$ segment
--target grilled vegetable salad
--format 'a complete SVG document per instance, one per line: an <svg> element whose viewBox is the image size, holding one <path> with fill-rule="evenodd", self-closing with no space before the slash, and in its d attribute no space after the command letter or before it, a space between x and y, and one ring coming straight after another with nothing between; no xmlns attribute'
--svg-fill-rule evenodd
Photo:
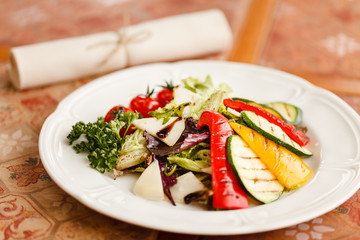
<svg viewBox="0 0 360 240"><path fill-rule="evenodd" d="M156 97L152 97L153 92L148 89L147 94L137 96L132 99L129 107L121 105L115 106L95 122L86 123L78 122L73 127L67 138L77 153L83 152L87 153L90 166L102 173L111 171L116 177L129 173L139 174L139 178L133 188L134 194L150 200L161 200L168 199L174 205L179 203L192 204L202 204L211 209L243 209L249 207L249 197L265 204L278 200L283 193L297 188L309 180L313 171L302 161L313 154L306 146L310 140L306 133L306 128L301 126L302 112L300 108L284 102L258 103L252 100L240 98L228 98L232 88L225 84L215 86L209 76L203 81L192 77L182 80L181 85L175 86L171 82L167 82L158 93Z"/></svg>

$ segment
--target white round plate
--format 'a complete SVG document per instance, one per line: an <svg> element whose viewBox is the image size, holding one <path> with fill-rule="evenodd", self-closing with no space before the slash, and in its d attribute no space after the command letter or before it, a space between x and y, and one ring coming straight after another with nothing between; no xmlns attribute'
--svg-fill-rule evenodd
<svg viewBox="0 0 360 240"><path fill-rule="evenodd" d="M352 196L360 187L360 158L359 151L360 119L358 114L342 100L328 91L314 86L303 79L287 73L267 68L239 63L206 60L204 61L186 61L174 63L159 63L133 67L110 74L93 81L73 92L60 103L55 112L48 117L42 128L39 141L39 149L42 162L52 179L64 190L85 205L103 214L122 221L149 228L178 233L212 235L226 235L262 232L286 227L310 220L335 208ZM307 126L311 142L309 148L314 151L314 156L303 161L312 168L314 175L308 183L299 189L283 195L278 201L264 205L253 205L249 209L221 211L208 211L199 207L183 205L173 206L167 201L158 202L145 200L134 195L131 190L137 178L133 175L121 176L115 180L109 175L100 173L90 167L85 154L77 154L67 142L66 136L77 121L92 122L99 116L104 116L111 107L121 104L128 105L132 97L145 92L147 85L154 87L163 84L165 80L172 80L176 83L187 77L195 77L203 80L207 75L211 76L215 84L228 83L233 89L232 96L250 99L260 102L283 101L299 106L303 111L303 125Z"/></svg>

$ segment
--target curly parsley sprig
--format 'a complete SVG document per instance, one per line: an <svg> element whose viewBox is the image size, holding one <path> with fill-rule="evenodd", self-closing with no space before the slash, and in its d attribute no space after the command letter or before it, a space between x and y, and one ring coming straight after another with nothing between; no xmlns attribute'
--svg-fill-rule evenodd
<svg viewBox="0 0 360 240"><path fill-rule="evenodd" d="M104 117L99 117L96 122L85 123L81 121L76 123L67 137L70 145L73 145L74 150L78 153L84 152L88 154L88 158L91 166L101 172L109 171L116 167L118 157L119 157L121 146L125 138L120 136L119 132L124 126L126 129L124 135L125 136L134 120L139 118L139 114L132 112L124 112L120 113L119 117L109 122L104 122ZM84 136L87 140L81 140L80 136Z"/></svg>

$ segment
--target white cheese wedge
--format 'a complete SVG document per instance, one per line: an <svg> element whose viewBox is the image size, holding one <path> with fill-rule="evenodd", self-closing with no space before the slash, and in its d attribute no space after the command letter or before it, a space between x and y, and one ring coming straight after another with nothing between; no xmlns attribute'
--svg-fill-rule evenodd
<svg viewBox="0 0 360 240"><path fill-rule="evenodd" d="M133 123L134 126L148 132L151 135L157 138L162 141L169 146L172 146L177 142L185 128L185 120L182 118L175 117L171 117L169 121L165 124L163 126L163 119L150 118L136 119Z"/></svg>
<svg viewBox="0 0 360 240"><path fill-rule="evenodd" d="M144 171L140 176L135 184L133 191L137 196L150 200L156 201L160 201L165 199L164 195L162 182L159 164L157 160L154 160Z"/></svg>
<svg viewBox="0 0 360 240"><path fill-rule="evenodd" d="M203 184L192 172L188 172L188 173L182 175L177 178L177 183L173 186L170 188L171 194L175 202L180 203L184 203L184 197L191 193L203 190L207 189L206 188Z"/></svg>

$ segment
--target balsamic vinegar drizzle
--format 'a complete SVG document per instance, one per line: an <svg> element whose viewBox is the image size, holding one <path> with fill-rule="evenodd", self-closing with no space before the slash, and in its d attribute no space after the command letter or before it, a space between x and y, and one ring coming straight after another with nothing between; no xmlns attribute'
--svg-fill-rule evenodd
<svg viewBox="0 0 360 240"><path fill-rule="evenodd" d="M157 137L162 138L166 138L171 130L174 126L176 123L177 122L182 120L182 117L179 117L170 124L156 133Z"/></svg>

